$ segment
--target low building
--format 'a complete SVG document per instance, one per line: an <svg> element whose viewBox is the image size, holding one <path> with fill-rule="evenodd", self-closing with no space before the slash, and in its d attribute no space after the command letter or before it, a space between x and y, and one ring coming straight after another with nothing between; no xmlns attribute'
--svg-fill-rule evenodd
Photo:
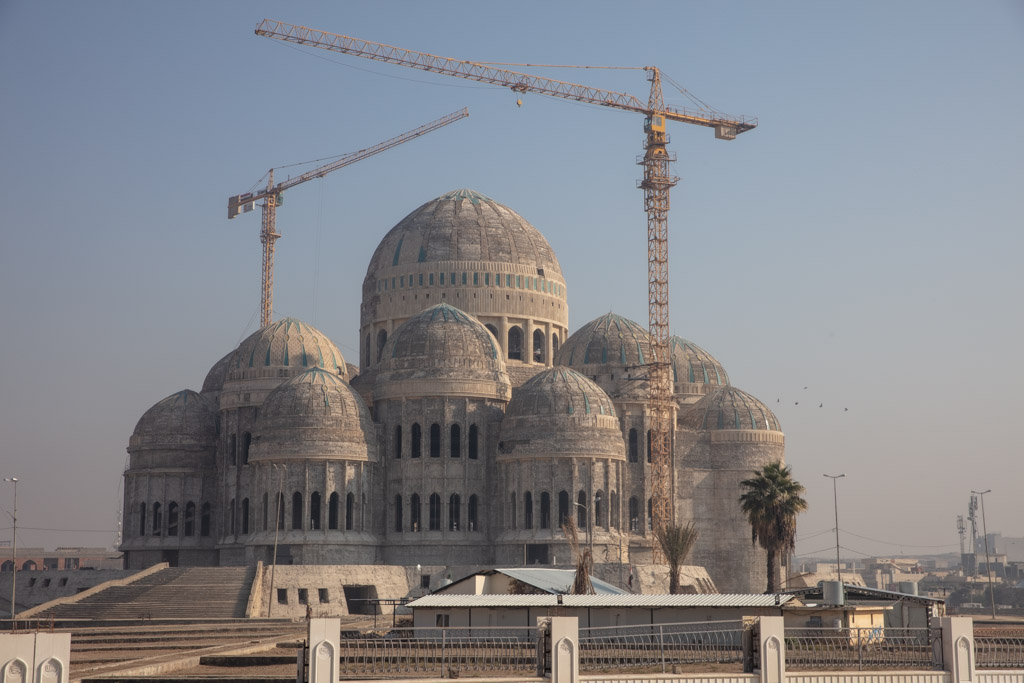
<svg viewBox="0 0 1024 683"><path fill-rule="evenodd" d="M484 595L539 594L563 595L569 593L576 576L576 570L543 568L499 568L478 571L454 582L443 586L434 592L435 594L456 595ZM591 583L597 595L626 595L630 593L592 576Z"/></svg>
<svg viewBox="0 0 1024 683"><path fill-rule="evenodd" d="M844 584L844 599L842 605L835 605L825 601L824 590L822 586L786 591L786 594L799 598L807 616L814 617L814 612L809 610L817 610L821 617L819 626L827 627L834 626L835 619L839 618L838 610L845 610L842 625L843 629L858 626L875 626L871 621L875 608L884 608L884 621L881 625L886 629L907 628L931 628L937 618L945 615L945 604L942 599L878 589ZM787 625L810 627L811 623L798 624L787 621Z"/></svg>

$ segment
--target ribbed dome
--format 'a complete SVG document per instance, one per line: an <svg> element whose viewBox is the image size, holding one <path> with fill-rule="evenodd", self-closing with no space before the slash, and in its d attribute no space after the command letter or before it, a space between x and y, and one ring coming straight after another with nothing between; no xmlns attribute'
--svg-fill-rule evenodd
<svg viewBox="0 0 1024 683"><path fill-rule="evenodd" d="M556 358L556 364L577 368L592 364L606 364L638 366L653 361L648 331L637 323L613 313L607 313L583 326L567 339L560 349Z"/></svg>
<svg viewBox="0 0 1024 683"><path fill-rule="evenodd" d="M253 459L303 458L308 459L376 459L373 447L374 429L367 407L355 391L338 374L318 368L313 368L286 381L271 392L264 401L255 427L256 439L253 448Z"/></svg>
<svg viewBox="0 0 1024 683"><path fill-rule="evenodd" d="M600 455L604 457L624 457L622 436L612 401L604 391L591 380L569 368L555 367L538 374L516 389L506 411L500 434L500 452L505 454L524 455L548 455L556 453L567 455Z"/></svg>
<svg viewBox="0 0 1024 683"><path fill-rule="evenodd" d="M227 375L231 359L234 353L233 351L227 354L218 361L208 372L202 386L201 394L218 393L222 388Z"/></svg>
<svg viewBox="0 0 1024 683"><path fill-rule="evenodd" d="M729 384L729 378L721 364L705 350L693 343L678 336L671 336L669 340L670 352L673 374L673 380L676 384L677 393L681 391L681 384L702 384L712 386L723 386Z"/></svg>
<svg viewBox="0 0 1024 683"><path fill-rule="evenodd" d="M760 401L748 393L731 386L725 386L712 391L697 402L683 415L681 422L683 426L693 430L744 430L781 431L780 425L774 414Z"/></svg>
<svg viewBox="0 0 1024 683"><path fill-rule="evenodd" d="M230 360L228 379L235 379L239 371L266 368L292 368L302 371L311 367L321 367L347 378L347 367L341 353L329 338L318 330L293 318L284 318L267 325L254 333L241 343Z"/></svg>
<svg viewBox="0 0 1024 683"><path fill-rule="evenodd" d="M160 401L145 412L138 422L130 440L130 447L171 447L186 448L190 446L206 446L214 443L216 438L216 409L210 401L192 390L182 390Z"/></svg>
<svg viewBox="0 0 1024 683"><path fill-rule="evenodd" d="M417 385L430 394L463 393L467 395L478 395L481 391L490 396L508 397L509 379L496 340L483 324L473 316L447 304L439 304L423 311L401 325L387 342L382 353L382 363L376 382L374 393L375 399L386 398L392 385L401 382L407 391Z"/></svg>

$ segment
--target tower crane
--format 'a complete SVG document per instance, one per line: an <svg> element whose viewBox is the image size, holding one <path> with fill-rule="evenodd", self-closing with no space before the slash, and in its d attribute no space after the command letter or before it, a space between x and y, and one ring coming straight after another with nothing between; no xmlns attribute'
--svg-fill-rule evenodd
<svg viewBox="0 0 1024 683"><path fill-rule="evenodd" d="M254 32L261 36L455 77L506 87L519 94L529 92L643 114L645 138L644 153L637 158L637 164L643 166L643 177L637 184L644 192L644 202L647 215L649 330L654 359L649 368L652 471L651 469L653 526L656 532L673 523L674 513L671 500L672 480L671 474L672 388L669 354L669 303L667 233L667 215L669 208L669 189L679 181L671 175L669 165L675 158L667 150L666 122L672 121L714 128L716 138L729 140L757 126L757 118L728 116L717 112L671 107L664 104L660 69L653 66L643 67L651 87L646 104L633 95L518 72L470 61L453 59L271 20L263 19ZM654 542L654 554L660 557L660 546Z"/></svg>
<svg viewBox="0 0 1024 683"><path fill-rule="evenodd" d="M267 185L264 190L232 196L228 200L228 220L253 210L257 202L262 201L262 225L260 237L263 248L261 300L261 328L271 322L273 294L273 263L276 240L282 236L276 232L276 209L282 204L284 191L298 185L367 158L455 122L469 115L468 109L464 108L436 120L370 147L343 156L329 163L290 179L274 184L274 168L269 169Z"/></svg>

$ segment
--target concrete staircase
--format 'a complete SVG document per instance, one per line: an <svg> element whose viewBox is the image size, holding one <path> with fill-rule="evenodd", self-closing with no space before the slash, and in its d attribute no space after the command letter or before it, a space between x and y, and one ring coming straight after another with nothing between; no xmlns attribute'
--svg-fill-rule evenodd
<svg viewBox="0 0 1024 683"><path fill-rule="evenodd" d="M202 619L224 619L243 618L256 570L251 567L193 567L189 568L165 568L128 585L110 587L76 602L59 605L32 616L34 619L75 620Z"/></svg>

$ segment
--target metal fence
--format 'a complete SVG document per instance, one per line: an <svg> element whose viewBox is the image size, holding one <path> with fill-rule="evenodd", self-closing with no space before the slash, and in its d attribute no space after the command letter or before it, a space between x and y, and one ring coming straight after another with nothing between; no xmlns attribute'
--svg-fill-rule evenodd
<svg viewBox="0 0 1024 683"><path fill-rule="evenodd" d="M1024 629L976 629L974 637L977 668L994 669L1001 668L1024 669Z"/></svg>
<svg viewBox="0 0 1024 683"><path fill-rule="evenodd" d="M339 646L340 670L343 676L353 675L434 674L440 677L449 677L464 672L535 672L537 667L537 630L533 628L481 628L468 629L456 628L397 628L382 632L359 632L343 631Z"/></svg>
<svg viewBox="0 0 1024 683"><path fill-rule="evenodd" d="M941 629L916 628L886 629L882 627L866 628L813 628L785 629L786 665L788 669L803 670L931 669L941 666Z"/></svg>
<svg viewBox="0 0 1024 683"><path fill-rule="evenodd" d="M609 670L654 667L666 672L668 665L698 663L743 663L743 645L744 622L739 620L730 621L659 624L639 626L598 627L579 630L580 671Z"/></svg>

